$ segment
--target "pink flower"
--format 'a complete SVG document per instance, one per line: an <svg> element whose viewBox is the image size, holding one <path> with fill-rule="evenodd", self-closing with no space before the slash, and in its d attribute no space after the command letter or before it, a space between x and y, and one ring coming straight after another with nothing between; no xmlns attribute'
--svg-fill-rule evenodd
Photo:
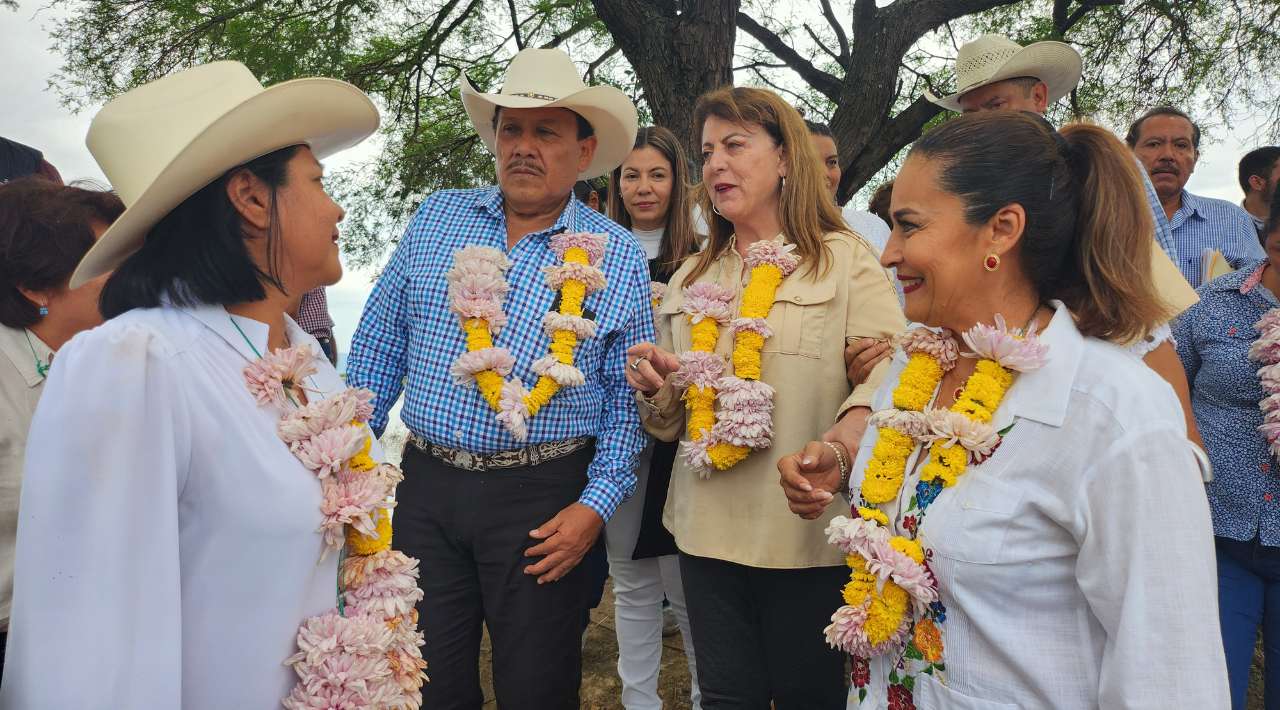
<svg viewBox="0 0 1280 710"><path fill-rule="evenodd" d="M553 236L549 245L559 260L563 260L566 252L572 248L580 248L587 252L589 263L594 266L598 266L605 253L608 238L604 234L580 233L561 233Z"/></svg>
<svg viewBox="0 0 1280 710"><path fill-rule="evenodd" d="M692 385L703 387L714 387L724 372L726 365L722 357L714 353L698 351L686 351L679 355L680 368L674 374L672 382L676 387L686 387Z"/></svg>
<svg viewBox="0 0 1280 710"><path fill-rule="evenodd" d="M1280 361L1280 330L1271 330L1266 332L1253 343L1248 352L1248 357L1250 361L1266 364L1274 364Z"/></svg>
<svg viewBox="0 0 1280 710"><path fill-rule="evenodd" d="M1274 331L1280 327L1280 308L1273 308L1268 311L1254 324L1254 328L1260 333L1266 334L1270 331Z"/></svg>
<svg viewBox="0 0 1280 710"><path fill-rule="evenodd" d="M704 318L710 318L720 323L728 322L733 315L729 305L734 296L728 289L713 282L699 282L683 288L685 300L682 306L682 311L689 316L690 323L696 324Z"/></svg>
<svg viewBox="0 0 1280 710"><path fill-rule="evenodd" d="M734 318L730 324L730 330L735 334L739 332L751 332L756 333L766 339L772 337L773 333L765 318Z"/></svg>
<svg viewBox="0 0 1280 710"><path fill-rule="evenodd" d="M930 443L940 441L947 446L961 445L974 456L983 457L989 456L999 442L999 436L996 431L990 424L971 419L964 414L946 409L935 409L931 408L922 413L930 431L922 438Z"/></svg>
<svg viewBox="0 0 1280 710"><path fill-rule="evenodd" d="M935 332L927 328L918 327L907 331L896 338L896 343L905 353L910 354L918 352L926 354L936 359L944 371L948 371L953 368L959 356L959 349L952 332L948 329L943 329L939 332Z"/></svg>
<svg viewBox="0 0 1280 710"><path fill-rule="evenodd" d="M508 349L499 347L490 347L478 350L463 352L450 367L450 373L455 383L461 386L473 386L475 374L488 370L492 370L505 378L511 371L514 365L514 358Z"/></svg>
<svg viewBox="0 0 1280 710"><path fill-rule="evenodd" d="M701 478L709 478L712 465L707 449L713 443L710 432L704 431L700 440L685 440L680 443L680 453L690 468L698 472Z"/></svg>
<svg viewBox="0 0 1280 710"><path fill-rule="evenodd" d="M314 362L315 356L309 345L305 344L294 347L274 350L247 365L243 372L245 380L250 392L259 404L273 404L284 409L290 402L288 392L302 387L303 380L317 371Z"/></svg>
<svg viewBox="0 0 1280 710"><path fill-rule="evenodd" d="M356 613L362 613L387 619L409 615L424 595L417 584L418 572L418 561L396 551L385 551L364 557L357 556L349 557L344 561L342 574L344 582L349 579L359 579L359 584L347 584L345 594L348 606Z"/></svg>
<svg viewBox="0 0 1280 710"><path fill-rule="evenodd" d="M454 263L449 273L476 273L497 271L504 272L510 268L511 264L504 252L494 247L474 246L468 246L454 253Z"/></svg>
<svg viewBox="0 0 1280 710"><path fill-rule="evenodd" d="M324 533L326 546L332 550L341 547L345 539L345 525L350 525L364 536L377 537L375 518L378 510L393 505L388 499L389 490L385 483L372 476L357 476L344 481L326 480L322 486L323 495L321 510L324 517L320 530Z"/></svg>
<svg viewBox="0 0 1280 710"><path fill-rule="evenodd" d="M364 426L345 425L327 429L311 437L293 442L289 448L303 465L322 478L341 470L349 459L361 450L369 434Z"/></svg>
<svg viewBox="0 0 1280 710"><path fill-rule="evenodd" d="M776 266L781 272L784 277L793 272L798 265L799 259L792 253L797 245L791 244L782 244L772 240L762 240L751 245L748 249L744 261L748 269L767 264Z"/></svg>
<svg viewBox="0 0 1280 710"><path fill-rule="evenodd" d="M527 439L527 422L530 415L526 401L528 393L519 378L515 378L504 383L499 398L499 410L497 418L512 435L515 439L522 442Z"/></svg>
<svg viewBox="0 0 1280 710"><path fill-rule="evenodd" d="M286 413L277 425L278 434L287 444L314 436L327 429L347 425L354 421L367 422L373 412L372 401L375 395L367 389L348 388L329 398L312 400L306 406Z"/></svg>
<svg viewBox="0 0 1280 710"><path fill-rule="evenodd" d="M667 284L655 281L650 284L651 288L650 299L660 305L665 296Z"/></svg>
<svg viewBox="0 0 1280 710"><path fill-rule="evenodd" d="M562 387L580 386L585 384L585 375L574 365L562 363L552 355L546 355L532 363L531 368L535 374L547 376L554 380Z"/></svg>
<svg viewBox="0 0 1280 710"><path fill-rule="evenodd" d="M575 280L583 283L588 294L601 290L606 286L606 280L602 271L594 266L577 263L565 263L555 266L544 267L548 287L554 290L559 290L567 280Z"/></svg>
<svg viewBox="0 0 1280 710"><path fill-rule="evenodd" d="M542 325L545 333L551 338L557 330L562 330L573 332L580 341L596 336L596 322L579 316L563 314L555 311L549 311L543 316Z"/></svg>
<svg viewBox="0 0 1280 710"><path fill-rule="evenodd" d="M919 441L929 432L929 425L923 412L894 409L887 409L875 412L869 416L867 426L875 428L888 427Z"/></svg>
<svg viewBox="0 0 1280 710"><path fill-rule="evenodd" d="M979 323L962 335L964 341L978 357L995 361L1003 367L1020 372L1028 372L1042 367L1046 361L1047 347L1039 341L1035 333L1036 328L1034 323L1025 335L1015 330L1010 330L1001 314L995 314L995 327Z"/></svg>

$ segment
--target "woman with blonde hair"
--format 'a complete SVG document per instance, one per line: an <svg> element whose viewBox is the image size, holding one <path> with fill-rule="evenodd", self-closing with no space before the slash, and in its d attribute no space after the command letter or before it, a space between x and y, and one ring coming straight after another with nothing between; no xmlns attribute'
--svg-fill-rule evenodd
<svg viewBox="0 0 1280 710"><path fill-rule="evenodd" d="M665 612L673 616L681 634L691 673L691 699L694 710L701 707L695 661L674 539L661 521L677 447L674 442L651 442L642 454L637 469L637 493L620 506L606 526L605 536L615 601L615 621L619 646L618 673L622 683L622 704L628 710L660 710L662 703L657 692ZM685 153L675 135L663 126L640 127L632 152L611 174L608 217L630 229L648 255L656 309L672 273L698 248L691 217L691 190ZM664 597L671 605L664 613Z"/></svg>
<svg viewBox="0 0 1280 710"><path fill-rule="evenodd" d="M1213 537L1198 466L1177 398L1167 382L1122 347L1166 322L1168 309L1156 290L1150 268L1152 219L1132 156L1114 136L1098 126L1070 125L1059 132L1034 113L997 112L956 117L918 140L895 181L890 204L894 227L881 262L898 270L909 320L925 325L902 336L855 463L851 490L840 482L839 463L815 441L780 465L783 487L797 515L824 513L832 491L852 490L855 508L828 528L834 548L848 555L841 600L824 631L829 643L853 655L851 704L880 710L970 708L1226 708L1227 680L1218 626ZM820 457L819 473L797 474L802 457Z"/></svg>
<svg viewBox="0 0 1280 710"><path fill-rule="evenodd" d="M844 659L809 632L824 623L839 595L844 555L827 545L823 530L830 516L811 521L794 518L777 490L777 458L815 438L848 466L864 427L877 375L856 389L848 385L841 355L847 337L889 337L904 325L892 286L869 246L849 231L824 187L824 177L801 115L771 91L742 87L717 90L699 99L694 121L702 141L703 212L712 216L707 246L674 274L655 319L660 340L630 349L627 377L640 396L645 429L663 441L681 440L663 519L678 547L704 707L825 709L844 707Z"/></svg>

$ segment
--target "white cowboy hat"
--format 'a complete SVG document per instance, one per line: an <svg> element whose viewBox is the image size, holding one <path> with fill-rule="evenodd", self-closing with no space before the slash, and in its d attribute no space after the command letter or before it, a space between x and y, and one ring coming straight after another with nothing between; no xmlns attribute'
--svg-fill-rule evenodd
<svg viewBox="0 0 1280 710"><path fill-rule="evenodd" d="M560 49L525 49L516 54L509 66L506 79L499 93L482 93L475 88L464 74L459 81L462 101L476 132L491 152L496 154L493 120L497 108L567 108L582 116L592 127L597 138L597 149L592 163L579 175L580 179L590 179L607 173L622 163L633 148L638 126L637 110L631 100L621 90L605 85L588 87L582 80L568 55Z"/></svg>
<svg viewBox="0 0 1280 710"><path fill-rule="evenodd" d="M361 142L379 126L379 112L367 96L353 85L329 78L306 78L283 82L266 88L239 62L219 61L178 72L122 94L105 105L93 119L86 140L88 148L127 208L82 259L71 279L72 288L115 268L140 248L149 230L176 206L232 168L290 145L307 144L319 159Z"/></svg>
<svg viewBox="0 0 1280 710"><path fill-rule="evenodd" d="M959 99L962 95L980 87L1019 77L1035 77L1048 85L1048 103L1053 103L1070 92L1078 83L1082 74L1082 59L1079 53L1068 44L1052 41L1039 42L1023 47L1001 35L986 34L960 47L956 61L956 92L941 98L926 90L926 96L930 101L949 110L960 111Z"/></svg>

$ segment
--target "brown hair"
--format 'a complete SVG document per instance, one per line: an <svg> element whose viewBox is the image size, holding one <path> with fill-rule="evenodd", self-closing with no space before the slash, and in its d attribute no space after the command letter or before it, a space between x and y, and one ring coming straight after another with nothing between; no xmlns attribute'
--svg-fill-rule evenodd
<svg viewBox="0 0 1280 710"><path fill-rule="evenodd" d="M0 185L0 323L11 328L27 328L40 320L39 308L20 292L19 288L40 291L65 287L79 262L96 240L90 223L94 221L109 225L124 211L124 205L114 193L64 185L39 177L25 177Z"/></svg>
<svg viewBox="0 0 1280 710"><path fill-rule="evenodd" d="M870 200L868 207L868 211L882 219L888 225L892 226L892 219L890 213L891 200L894 181L895 180L891 179L876 188Z"/></svg>
<svg viewBox="0 0 1280 710"><path fill-rule="evenodd" d="M797 246L795 251L809 274L826 270L829 254L823 238L829 232L849 232L836 205L828 197L823 168L809 138L809 129L796 109L769 90L746 87L727 87L704 94L695 106L694 127L699 134L708 116L715 116L738 125L758 124L783 150L788 169L779 200L779 215L785 235ZM698 199L709 226L708 244L684 282L691 283L704 273L725 250L734 231L732 223L714 212L705 188Z"/></svg>
<svg viewBox="0 0 1280 710"><path fill-rule="evenodd" d="M1151 109L1134 121L1129 128L1125 140L1130 149L1135 147L1140 136L1142 124L1148 119L1159 116L1171 116L1181 118L1187 121L1192 126L1192 138L1193 148L1198 151L1201 134L1198 124L1186 113L1178 108L1166 105Z"/></svg>
<svg viewBox="0 0 1280 710"><path fill-rule="evenodd" d="M1145 335L1170 316L1155 289L1150 269L1154 224L1136 164L1128 150L1109 131L1093 125L1072 124L1057 132L1041 116L1025 112L985 112L961 116L937 127L919 140L911 152L944 162L939 174L942 188L963 200L969 224L985 224L999 209L1016 202L1026 211L1026 221L1019 248L1024 270L1041 299L1061 299L1073 314L1082 334L1125 344Z"/></svg>
<svg viewBox="0 0 1280 710"><path fill-rule="evenodd" d="M633 150L650 147L658 151L670 164L672 185L665 227L658 256L658 264L662 271L669 273L674 272L685 258L697 252L698 239L694 231L691 212L692 202L688 162L678 139L669 129L657 126L645 126L638 130ZM623 205L620 190L622 165L611 171L608 195L608 217L629 230L633 228L632 218Z"/></svg>

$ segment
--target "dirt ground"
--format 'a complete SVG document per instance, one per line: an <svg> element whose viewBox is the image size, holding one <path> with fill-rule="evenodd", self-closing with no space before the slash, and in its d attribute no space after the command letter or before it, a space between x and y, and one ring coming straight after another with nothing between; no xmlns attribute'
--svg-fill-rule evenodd
<svg viewBox="0 0 1280 710"><path fill-rule="evenodd" d="M614 617L612 586L611 582L606 585L604 597L600 606L591 613L592 622L585 635L583 662L583 678L580 697L582 708L586 710L621 710L621 684L616 671L617 647ZM690 710L690 679L680 634L663 639L664 645L659 680L659 691L665 710ZM481 649L481 677L486 699L485 709L497 708L491 684L491 667L488 640L486 636Z"/></svg>

